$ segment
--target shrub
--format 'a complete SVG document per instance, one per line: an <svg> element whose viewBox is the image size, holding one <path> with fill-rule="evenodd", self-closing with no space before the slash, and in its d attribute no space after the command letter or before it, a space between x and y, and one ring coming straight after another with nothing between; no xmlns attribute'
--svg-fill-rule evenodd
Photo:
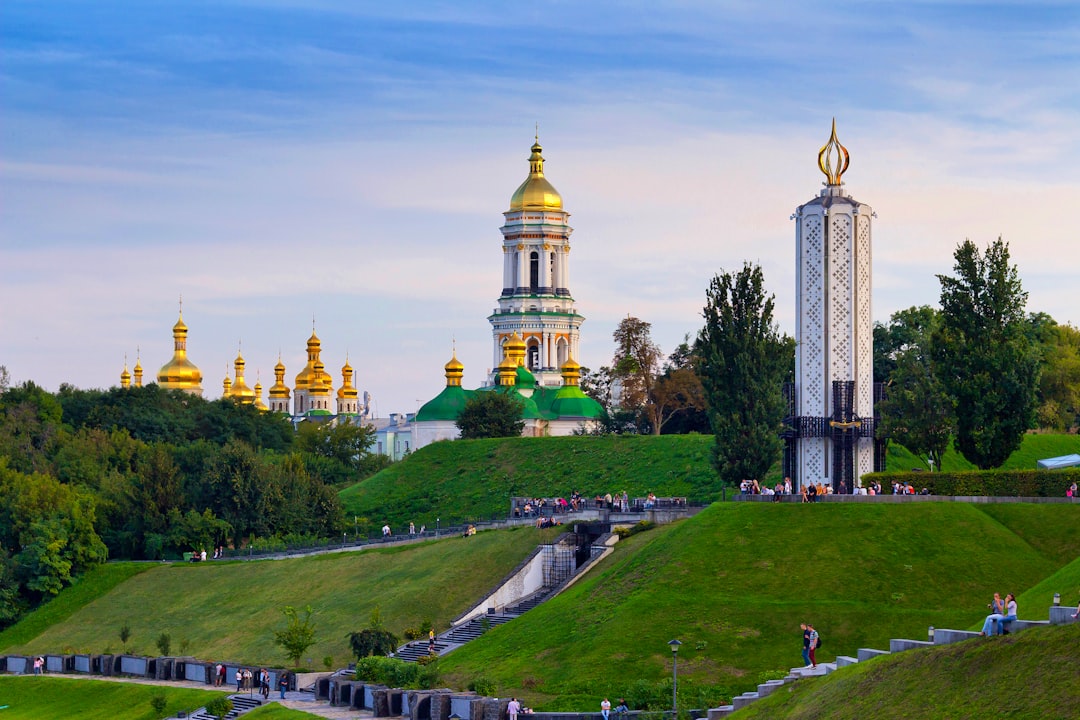
<svg viewBox="0 0 1080 720"><path fill-rule="evenodd" d="M438 685L438 674L437 665L431 660L424 663L408 663L396 658L371 656L358 659L356 664L355 679L361 681L372 682L398 688L413 689L431 689Z"/></svg>
<svg viewBox="0 0 1080 720"><path fill-rule="evenodd" d="M162 656L168 656L171 648L171 638L168 632L162 632L157 639L155 643Z"/></svg>
<svg viewBox="0 0 1080 720"><path fill-rule="evenodd" d="M481 676L472 680L468 685L469 690L485 696L494 696L496 690L496 686L494 682L488 678Z"/></svg>
<svg viewBox="0 0 1080 720"><path fill-rule="evenodd" d="M205 704L206 712L211 715L218 718L218 720L224 720L227 715L233 710L233 703L228 697L219 697Z"/></svg>
<svg viewBox="0 0 1080 720"><path fill-rule="evenodd" d="M164 694L159 693L152 696L150 700L150 705L158 717L164 714L167 704L167 700Z"/></svg>
<svg viewBox="0 0 1080 720"><path fill-rule="evenodd" d="M863 476L864 486L872 479L881 482L883 493L889 493L893 482L898 481L912 486L918 494L925 487L931 494L949 496L1044 497L1064 497L1067 489L1074 482L1080 482L1080 468L1069 468L1060 470L1039 470L997 469L984 471L873 473Z"/></svg>

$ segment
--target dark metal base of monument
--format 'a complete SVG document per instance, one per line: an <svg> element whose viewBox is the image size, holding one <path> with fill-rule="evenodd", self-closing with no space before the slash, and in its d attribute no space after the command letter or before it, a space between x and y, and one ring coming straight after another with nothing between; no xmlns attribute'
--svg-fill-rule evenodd
<svg viewBox="0 0 1080 720"><path fill-rule="evenodd" d="M859 438L874 438L874 472L884 471L887 439L876 437L875 432L880 423L877 407L884 396L884 384L875 382L873 390L873 417L862 418L854 412L855 380L837 380L832 382L832 415L828 417L796 416L797 398L794 383L785 383L783 391L787 411L781 436L784 441L783 472L785 477L790 477L794 487L801 487L802 481L798 472L798 446L801 438L830 438L832 442L832 471L830 480L834 492L843 489L850 492L855 483L854 460L854 447Z"/></svg>

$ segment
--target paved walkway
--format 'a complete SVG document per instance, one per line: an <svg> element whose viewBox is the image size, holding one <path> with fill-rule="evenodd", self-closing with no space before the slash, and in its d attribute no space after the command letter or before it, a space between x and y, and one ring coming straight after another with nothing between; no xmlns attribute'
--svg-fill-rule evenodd
<svg viewBox="0 0 1080 720"><path fill-rule="evenodd" d="M339 707L333 707L324 701L315 701L313 693L287 692L285 700L279 700L279 692L272 692L267 702L276 702L289 708L332 720L354 720L373 717L372 712L368 710L355 710ZM228 691L235 686L227 686L220 688L193 681L171 681L146 678L57 673L50 673L45 676L50 677L121 682L169 687L180 687L205 690L223 690Z"/></svg>

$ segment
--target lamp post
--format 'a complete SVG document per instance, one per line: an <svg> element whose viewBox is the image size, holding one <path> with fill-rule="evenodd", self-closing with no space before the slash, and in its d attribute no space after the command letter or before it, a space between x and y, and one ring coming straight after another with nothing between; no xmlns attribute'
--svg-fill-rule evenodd
<svg viewBox="0 0 1080 720"><path fill-rule="evenodd" d="M672 639L668 644L671 648L673 656L673 720L677 717L677 652L682 643L676 639Z"/></svg>
<svg viewBox="0 0 1080 720"><path fill-rule="evenodd" d="M436 537L438 537L439 536L440 518L437 517L436 522Z"/></svg>
<svg viewBox="0 0 1080 720"><path fill-rule="evenodd" d="M1053 606L1058 607L1056 606L1060 606L1060 593L1054 593L1053 598Z"/></svg>

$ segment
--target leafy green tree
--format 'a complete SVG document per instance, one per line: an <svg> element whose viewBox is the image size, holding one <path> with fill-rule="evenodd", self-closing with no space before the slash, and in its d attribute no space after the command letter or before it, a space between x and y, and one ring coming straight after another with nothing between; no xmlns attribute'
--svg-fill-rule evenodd
<svg viewBox="0 0 1080 720"><path fill-rule="evenodd" d="M1048 315L1040 313L1030 315L1029 322L1032 327L1032 337L1040 346L1042 359L1037 401L1036 419L1039 427L1065 433L1076 425L1080 417L1080 330L1070 325L1059 325Z"/></svg>
<svg viewBox="0 0 1080 720"><path fill-rule="evenodd" d="M932 469L941 467L941 461L955 429L955 413L952 399L935 373L928 356L922 348L912 348L899 355L885 398L879 405L882 423L878 433L903 445L927 464Z"/></svg>
<svg viewBox="0 0 1080 720"><path fill-rule="evenodd" d="M286 629L274 631L275 643L283 648L286 656L295 666L299 664L301 656L315 643L315 625L311 622L314 613L313 608L309 605L304 608L304 615L302 619L295 607L287 606L282 610L287 619Z"/></svg>
<svg viewBox="0 0 1080 720"><path fill-rule="evenodd" d="M927 352L933 330L940 324L940 311L928 305L910 307L893 313L887 324L875 323L873 330L873 365L875 382L888 383L897 366L900 355L912 348L921 348Z"/></svg>
<svg viewBox="0 0 1080 720"><path fill-rule="evenodd" d="M763 275L760 266L744 263L743 268L735 274L724 272L715 276L707 290L707 301L703 312L705 324L699 335L697 346L701 377L715 439L713 463L724 483L733 484L747 478L762 478L779 456L782 441L779 436L785 408L782 392L783 383L793 370L794 340L780 332L773 320L774 296L765 294Z"/></svg>
<svg viewBox="0 0 1080 720"><path fill-rule="evenodd" d="M933 335L932 352L935 368L944 388L955 401L957 422L956 446L963 456L983 470L1000 466L1020 444L1025 431L1032 427L1039 376L1038 350L1029 337L1024 315L1027 293L1023 290L1016 266L1011 264L1007 244L1000 238L988 246L984 254L968 239L955 250L954 276L938 275L941 286L941 325Z"/></svg>
<svg viewBox="0 0 1080 720"><path fill-rule="evenodd" d="M524 429L524 421L523 417L524 403L517 395L496 390L476 392L468 399L455 423L464 439L519 437Z"/></svg>
<svg viewBox="0 0 1080 720"><path fill-rule="evenodd" d="M613 404L618 408L636 413L639 418L639 427L655 435L660 434L663 413L656 396L656 384L659 377L664 356L660 349L651 339L651 323L629 316L620 322L613 334L616 348L611 367L612 387L618 387L618 392L613 392Z"/></svg>
<svg viewBox="0 0 1080 720"><path fill-rule="evenodd" d="M656 396L659 402L666 410L666 415L661 424L661 433L666 434L683 434L693 432L707 433L711 432L704 393L698 370L699 360L691 343L690 336L686 335L683 342L678 345L665 362L662 374L657 382Z"/></svg>
<svg viewBox="0 0 1080 720"><path fill-rule="evenodd" d="M354 656L358 659L371 656L385 656L395 651L398 644L398 638L392 633L385 629L381 621L380 607L376 606L371 613L368 627L361 631L349 633L346 637Z"/></svg>
<svg viewBox="0 0 1080 720"><path fill-rule="evenodd" d="M224 720L233 709L234 705L232 700L227 697L222 696L213 699L205 705L205 709L208 714L220 720Z"/></svg>

